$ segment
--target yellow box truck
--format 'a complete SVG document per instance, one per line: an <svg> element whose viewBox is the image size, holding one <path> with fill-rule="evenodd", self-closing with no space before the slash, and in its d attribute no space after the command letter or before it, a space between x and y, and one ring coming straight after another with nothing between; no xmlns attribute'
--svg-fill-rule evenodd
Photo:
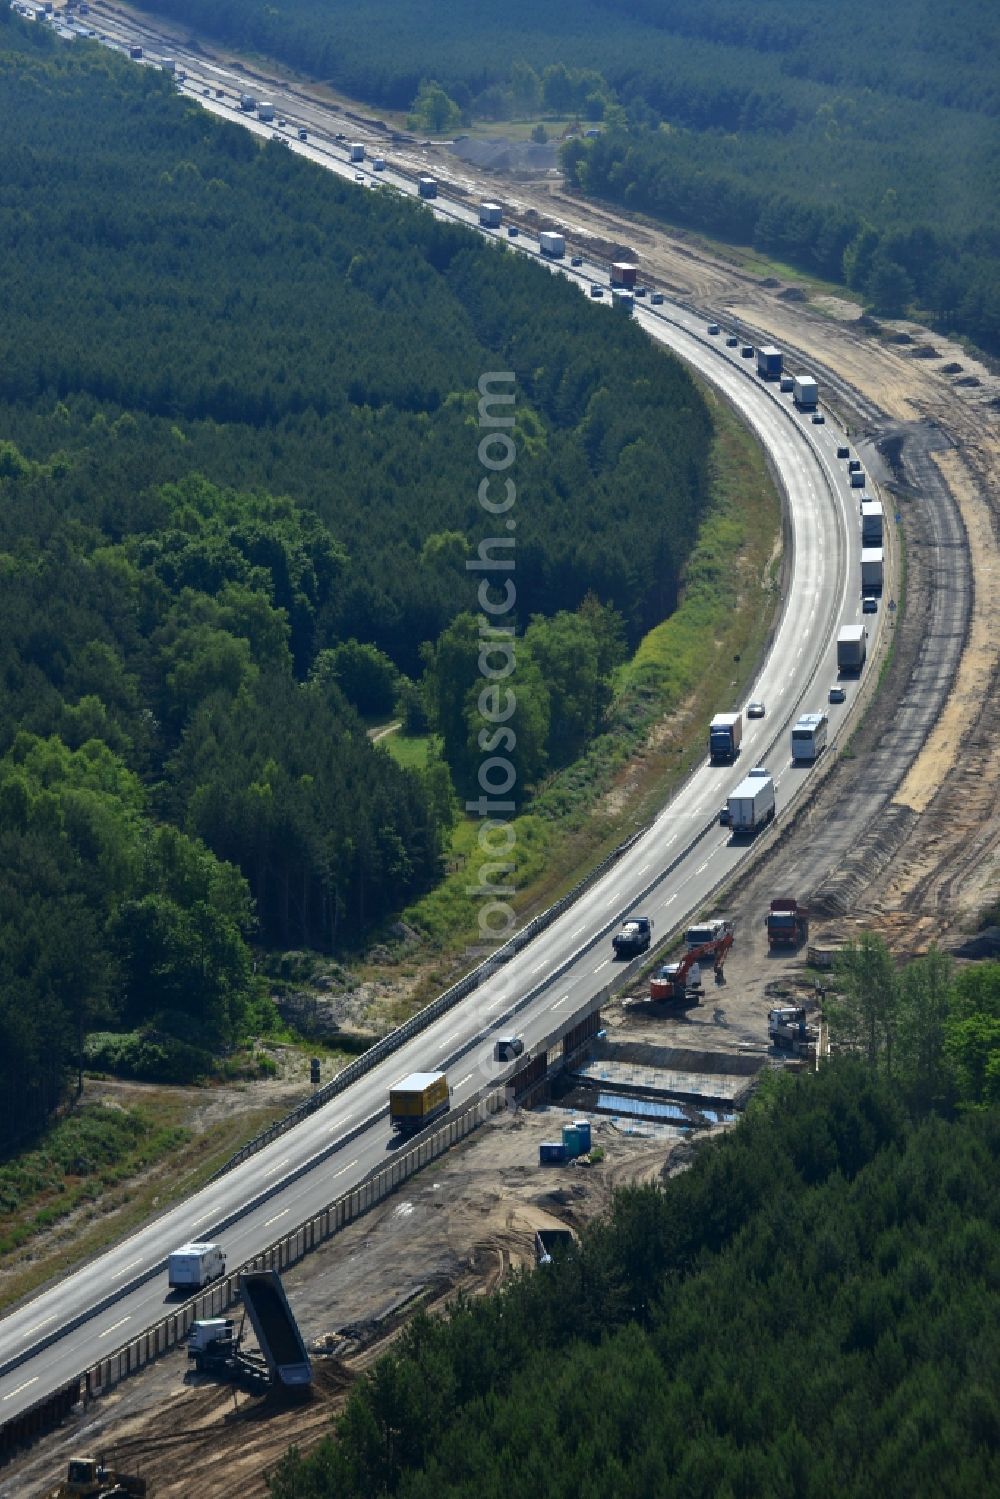
<svg viewBox="0 0 1000 1499"><path fill-rule="evenodd" d="M389 1100L390 1120L393 1129L402 1134L412 1134L422 1129L434 1119L448 1111L450 1107L450 1091L446 1075L442 1072L419 1072L411 1074L390 1090Z"/></svg>

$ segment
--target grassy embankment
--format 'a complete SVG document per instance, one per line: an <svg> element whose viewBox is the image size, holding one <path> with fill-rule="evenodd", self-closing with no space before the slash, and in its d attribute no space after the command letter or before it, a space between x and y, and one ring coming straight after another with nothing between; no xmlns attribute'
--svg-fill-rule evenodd
<svg viewBox="0 0 1000 1499"><path fill-rule="evenodd" d="M201 1187L245 1140L287 1110L281 1103L212 1118L210 1128L191 1128L193 1090L151 1086L113 1085L118 1097L109 1096L99 1084L88 1083L85 1103L55 1122L40 1141L0 1166L0 1309L7 1307L121 1239L171 1204Z"/></svg>

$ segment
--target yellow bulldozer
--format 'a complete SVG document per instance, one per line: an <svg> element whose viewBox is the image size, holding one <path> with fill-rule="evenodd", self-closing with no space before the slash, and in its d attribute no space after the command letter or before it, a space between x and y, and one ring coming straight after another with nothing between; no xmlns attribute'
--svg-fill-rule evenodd
<svg viewBox="0 0 1000 1499"><path fill-rule="evenodd" d="M47 1499L145 1499L147 1488L145 1479L134 1475L125 1473L105 1465L103 1458L77 1457L69 1461L67 1479L50 1492Z"/></svg>

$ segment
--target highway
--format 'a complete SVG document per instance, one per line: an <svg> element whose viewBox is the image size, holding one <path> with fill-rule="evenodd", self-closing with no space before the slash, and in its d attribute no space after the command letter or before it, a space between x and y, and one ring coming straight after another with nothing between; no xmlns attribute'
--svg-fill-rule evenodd
<svg viewBox="0 0 1000 1499"><path fill-rule="evenodd" d="M106 1355L170 1310L163 1263L167 1253L188 1238L219 1239L232 1269L392 1158L386 1107L389 1088L410 1070L447 1067L456 1107L511 1070L493 1062L493 1041L514 1006L531 997L516 1018L528 1054L613 978L610 932L629 909L651 916L661 937L696 912L747 856L747 847L718 825L718 809L750 767L765 763L775 776L779 816L811 772L791 765L788 730L800 712L826 710L834 742L851 705L827 707L827 689L837 679L835 641L840 625L860 621L860 546L857 500L835 446L845 439L830 415L822 428L794 412L789 398L762 383L722 338L711 338L697 312L666 304L660 309L638 304L637 321L650 336L671 348L722 392L767 446L785 489L791 552L790 584L771 650L749 695L766 701L767 717L745 723L742 754L736 767L699 767L647 832L578 902L489 981L326 1107L219 1180L0 1321L0 1421L7 1419ZM346 177L357 173L342 147L328 139L290 146ZM205 65L189 57L186 87L208 107L233 117L232 106L205 95ZM475 223L475 211L441 196L432 208L444 217ZM577 277L585 294L607 271L592 264L573 270L567 265L554 268ZM537 244L522 234L515 243L521 252L537 254ZM593 303L595 316L611 315L606 297ZM248 127L269 136L273 127L243 118ZM395 184L412 196L413 179L400 175Z"/></svg>

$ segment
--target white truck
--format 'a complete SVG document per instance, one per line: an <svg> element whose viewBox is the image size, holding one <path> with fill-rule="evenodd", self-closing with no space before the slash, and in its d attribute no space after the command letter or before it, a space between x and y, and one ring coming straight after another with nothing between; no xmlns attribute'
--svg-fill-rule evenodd
<svg viewBox="0 0 1000 1499"><path fill-rule="evenodd" d="M563 234L552 231L541 231L539 235L539 246L541 255L552 258L562 258L565 254L565 240Z"/></svg>
<svg viewBox="0 0 1000 1499"><path fill-rule="evenodd" d="M841 628L838 634L837 645L837 661L838 671L842 673L860 673L865 664L867 635L865 628L859 625L849 625Z"/></svg>
<svg viewBox="0 0 1000 1499"><path fill-rule="evenodd" d="M437 197L437 180L430 176L421 176L418 180L418 194L423 199L433 199Z"/></svg>
<svg viewBox="0 0 1000 1499"><path fill-rule="evenodd" d="M497 203L484 201L479 204L479 224L484 227L495 228L500 227L502 222L502 205Z"/></svg>
<svg viewBox="0 0 1000 1499"><path fill-rule="evenodd" d="M862 593L867 595L880 593L884 585L884 555L882 546L872 547L863 546L861 554L861 585Z"/></svg>
<svg viewBox="0 0 1000 1499"><path fill-rule="evenodd" d="M365 158L365 148L363 143L354 142L349 145L349 160L353 163L363 162Z"/></svg>
<svg viewBox="0 0 1000 1499"><path fill-rule="evenodd" d="M264 122L270 122L274 120L275 114L275 107L272 101L261 101L258 106L258 118Z"/></svg>
<svg viewBox="0 0 1000 1499"><path fill-rule="evenodd" d="M755 833L773 820L775 813L775 795L773 778L765 767L755 767L727 799L728 825L734 833Z"/></svg>
<svg viewBox="0 0 1000 1499"><path fill-rule="evenodd" d="M168 1283L170 1288L198 1291L211 1282L224 1276L226 1272L226 1262L224 1252L218 1244L203 1242L193 1242L183 1245L168 1256Z"/></svg>
<svg viewBox="0 0 1000 1499"><path fill-rule="evenodd" d="M815 410L818 404L818 386L814 377L804 376L794 376L793 387L793 402L800 410Z"/></svg>

